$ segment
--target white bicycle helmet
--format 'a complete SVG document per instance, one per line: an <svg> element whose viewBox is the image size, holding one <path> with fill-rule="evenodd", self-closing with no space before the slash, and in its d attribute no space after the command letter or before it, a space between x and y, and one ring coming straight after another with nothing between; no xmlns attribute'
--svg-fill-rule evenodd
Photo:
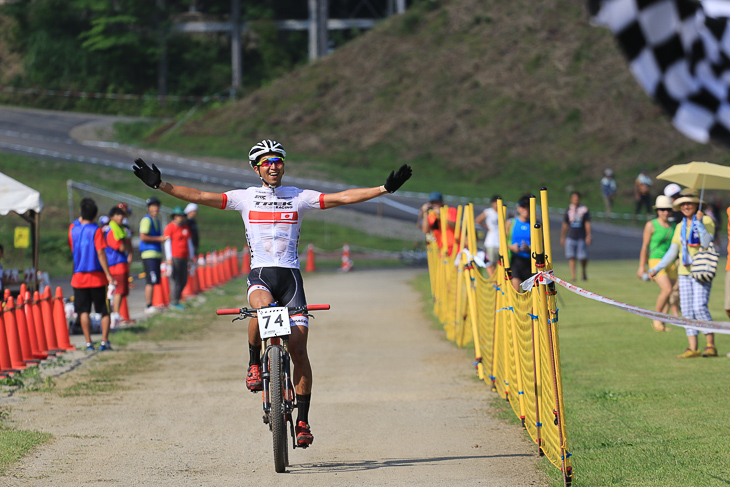
<svg viewBox="0 0 730 487"><path fill-rule="evenodd" d="M266 139L259 142L252 147L249 152L249 159L251 167L254 168L254 162L260 157L266 154L272 153L276 153L280 155L284 158L286 157L286 152L281 144L273 140Z"/></svg>

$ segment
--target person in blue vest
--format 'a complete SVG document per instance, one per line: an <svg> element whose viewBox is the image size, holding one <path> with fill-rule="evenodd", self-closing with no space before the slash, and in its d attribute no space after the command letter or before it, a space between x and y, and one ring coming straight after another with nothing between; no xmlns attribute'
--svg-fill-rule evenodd
<svg viewBox="0 0 730 487"><path fill-rule="evenodd" d="M86 351L94 351L94 346L91 335L90 315L92 303L96 312L101 315L102 339L99 350L112 350L109 342L110 316L107 298L107 284L117 285L109 270L105 252L106 244L103 233L95 221L99 209L91 198L84 198L80 203L80 210L81 216L69 226L69 245L72 251L74 264L71 285L74 291L74 308L79 317L80 322L86 341Z"/></svg>
<svg viewBox="0 0 730 487"><path fill-rule="evenodd" d="M159 217L160 206L161 206L160 200L155 197L151 197L146 200L148 212L141 220L139 225L140 241L139 249L144 266L146 276L145 297L146 305L145 314L152 314L158 311L153 305L153 295L154 285L161 284L161 276L160 271L162 255L162 244L168 238L163 235L163 231Z"/></svg>
<svg viewBox="0 0 730 487"><path fill-rule="evenodd" d="M510 258L510 263L513 287L518 291L520 283L532 276L531 265L531 230L529 214L530 195L523 195L519 200L517 206L517 217L508 220L506 231L509 236L508 247L512 254Z"/></svg>

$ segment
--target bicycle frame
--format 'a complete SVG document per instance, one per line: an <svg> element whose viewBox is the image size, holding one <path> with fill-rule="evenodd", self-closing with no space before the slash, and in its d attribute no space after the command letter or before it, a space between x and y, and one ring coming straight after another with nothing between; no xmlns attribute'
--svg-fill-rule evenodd
<svg viewBox="0 0 730 487"><path fill-rule="evenodd" d="M285 471L288 464L288 440L286 430L286 423L288 423L293 448L305 448L309 445L298 446L292 414L296 406L295 401L295 392L291 377L291 362L288 350L288 343L290 335L286 334L287 327L268 328L269 320L273 314L278 315L280 319L284 317L287 310L290 315L302 315L311 317L307 311L331 309L329 305L309 305L304 306L273 310L265 315L265 328L259 328L261 335L265 334L268 338L261 338L264 350L261 361L263 389L263 422L268 425L273 435L274 457L275 470L280 473ZM241 319L258 317L258 309L241 308L237 309L217 309L217 315L238 315L233 321ZM287 323L283 320L275 320L274 323ZM272 382L272 369L275 378ZM276 308L274 303L269 308ZM282 362L277 364L277 359ZM280 408L279 412L274 408Z"/></svg>

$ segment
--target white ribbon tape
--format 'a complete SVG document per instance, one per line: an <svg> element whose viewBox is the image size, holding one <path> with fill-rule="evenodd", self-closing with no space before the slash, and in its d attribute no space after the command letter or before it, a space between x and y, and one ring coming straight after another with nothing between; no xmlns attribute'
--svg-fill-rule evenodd
<svg viewBox="0 0 730 487"><path fill-rule="evenodd" d="M643 317L660 321L685 328L690 328L698 330L704 333L717 333L730 334L730 322L705 321L690 319L648 310L614 300L583 289L575 285L556 277L552 270L548 272L540 272L525 281L521 285L524 291L528 291L532 288L537 280L542 284L545 279L550 280L558 284L564 288L576 294L602 303L607 304Z"/></svg>

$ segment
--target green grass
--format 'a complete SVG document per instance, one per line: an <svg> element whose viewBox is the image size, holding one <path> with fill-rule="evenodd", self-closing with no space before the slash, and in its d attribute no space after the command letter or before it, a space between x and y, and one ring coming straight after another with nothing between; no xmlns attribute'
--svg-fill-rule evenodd
<svg viewBox="0 0 730 487"><path fill-rule="evenodd" d="M558 287L559 331L568 445L573 455L574 486L717 486L730 484L730 425L726 418L726 410L730 361L725 356L730 350L730 339L725 335L715 335L721 358L680 360L675 357L688 346L684 330L673 325L671 334L652 332L650 320L576 295ZM652 310L658 291L658 286L638 280L635 275L637 263L633 261L590 262L589 281L576 284L603 296ZM710 302L710 310L715 321L727 320L723 307L723 271L716 278ZM544 458L539 465L554 486L562 485L561 473ZM556 267L556 275L564 278L569 275L567 264ZM418 288L428 292L428 279L425 273ZM485 396L498 397L496 393L490 392L485 385ZM496 415L504 417L504 410Z"/></svg>
<svg viewBox="0 0 730 487"><path fill-rule="evenodd" d="M50 440L52 436L51 434L34 431L22 430L16 430L6 424L10 417L11 412L10 408L0 408L0 475L21 458L26 455L40 445Z"/></svg>
<svg viewBox="0 0 730 487"><path fill-rule="evenodd" d="M72 271L72 260L67 241L69 218L69 208L66 181L88 182L98 187L103 187L111 191L125 193L145 199L153 194L159 198L164 206L173 207L179 205L180 201L161 192L148 189L130 172L81 164L6 154L0 154L0 171L40 192L45 206L41 214L40 247L40 270L49 272L53 276L71 275ZM300 241L304 245L312 242L316 247L328 250L340 249L344 243L383 250L398 251L414 248L414 242L395 239L372 236L361 230L312 219L305 219L302 228ZM197 218L201 234L200 251L205 252L230 246L242 249L245 244L245 230L239 214L201 206ZM0 220L0 242L5 250L1 263L5 269L23 269L32 265L30 249L23 250L13 248L14 227L27 227L25 220L12 213ZM106 214L116 201L105 199L92 195L99 207L99 215ZM78 203L82 196L74 192L74 219L78 216ZM382 260L378 265L398 265L397 260L383 264ZM131 270L141 272L140 261L136 258L137 267ZM363 259L358 265L365 267L369 264ZM133 214L137 219L143 215ZM142 210L135 209L136 214Z"/></svg>

